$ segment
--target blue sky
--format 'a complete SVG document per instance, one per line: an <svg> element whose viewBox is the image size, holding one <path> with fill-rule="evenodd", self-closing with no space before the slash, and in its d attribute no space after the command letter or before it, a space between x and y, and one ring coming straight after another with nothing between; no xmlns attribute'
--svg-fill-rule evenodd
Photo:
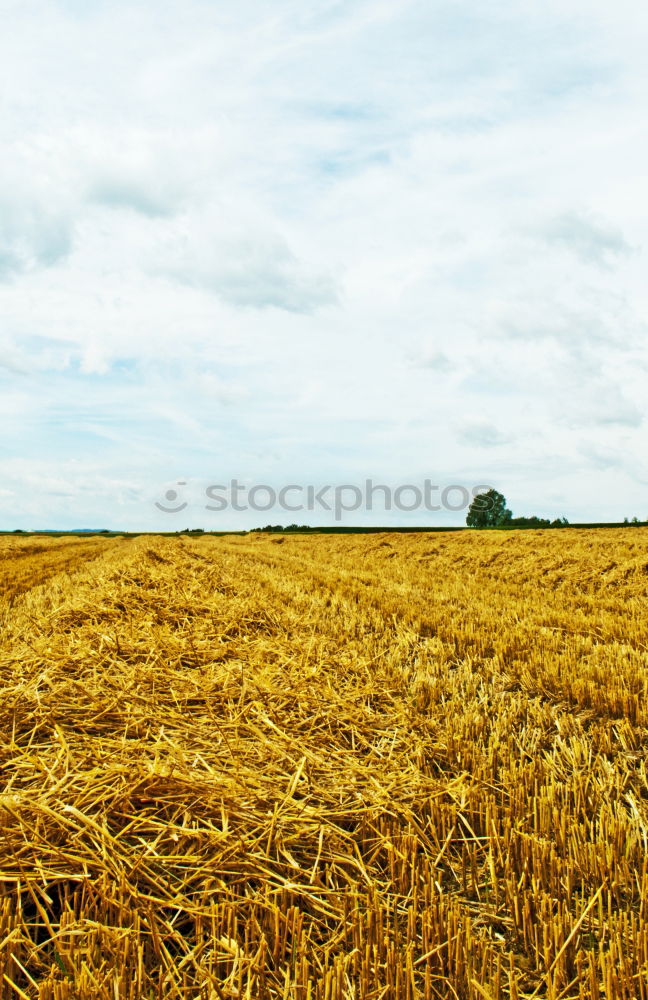
<svg viewBox="0 0 648 1000"><path fill-rule="evenodd" d="M0 156L0 527L238 528L293 517L205 511L204 488L212 483L361 483L368 476L385 483L492 484L504 491L514 511L586 520L648 517L647 387L648 81L648 15L637 3L567 0L561 3L379 0L368 2L104 2L8 0L2 5ZM462 513L373 515L350 513L345 523L462 523ZM177 516L159 513L153 503L181 480L189 507ZM298 521L327 522L306 512Z"/></svg>

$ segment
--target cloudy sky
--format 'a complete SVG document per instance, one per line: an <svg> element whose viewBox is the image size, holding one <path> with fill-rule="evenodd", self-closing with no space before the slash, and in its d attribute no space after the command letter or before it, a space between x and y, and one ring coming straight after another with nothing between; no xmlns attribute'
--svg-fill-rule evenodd
<svg viewBox="0 0 648 1000"><path fill-rule="evenodd" d="M204 491L208 484L363 484L367 476L380 483L491 484L503 491L514 511L585 520L648 516L647 402L648 396L648 61L648 12L633 0L478 0L209 0L0 0L0 404L2 419L0 527L237 528L273 521L327 523L330 515L206 511ZM345 523L463 523L464 513L367 514L349 513ZM168 515L153 506L171 488L188 508Z"/></svg>

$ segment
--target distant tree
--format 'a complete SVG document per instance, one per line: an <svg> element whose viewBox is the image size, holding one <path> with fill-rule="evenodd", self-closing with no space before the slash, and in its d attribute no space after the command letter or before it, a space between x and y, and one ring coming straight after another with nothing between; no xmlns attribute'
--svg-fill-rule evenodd
<svg viewBox="0 0 648 1000"><path fill-rule="evenodd" d="M466 523L469 527L482 528L499 526L508 523L512 520L512 513L506 506L506 498L496 490L492 488L486 492L477 494L472 501L466 519Z"/></svg>

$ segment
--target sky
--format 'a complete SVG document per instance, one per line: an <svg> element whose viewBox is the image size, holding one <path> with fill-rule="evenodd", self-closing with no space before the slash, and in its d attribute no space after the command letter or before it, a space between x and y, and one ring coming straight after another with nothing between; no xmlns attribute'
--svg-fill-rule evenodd
<svg viewBox="0 0 648 1000"><path fill-rule="evenodd" d="M213 486L327 486L375 484L497 487L516 515L565 516L571 521L648 519L648 197L648 8L627 0L490 0L292 0L217 2L190 0L0 0L0 528L238 529L270 523L335 523L335 511L223 510L205 492ZM336 518L346 524L462 524L466 510L368 511L364 502Z"/></svg>

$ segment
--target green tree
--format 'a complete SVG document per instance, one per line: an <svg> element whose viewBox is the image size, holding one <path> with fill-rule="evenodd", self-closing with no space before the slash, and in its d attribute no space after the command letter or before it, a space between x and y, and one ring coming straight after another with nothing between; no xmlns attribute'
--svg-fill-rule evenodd
<svg viewBox="0 0 648 1000"><path fill-rule="evenodd" d="M512 513L506 506L506 498L496 490L492 488L486 492L477 494L472 501L466 519L466 524L470 527L480 528L500 526L511 521Z"/></svg>

